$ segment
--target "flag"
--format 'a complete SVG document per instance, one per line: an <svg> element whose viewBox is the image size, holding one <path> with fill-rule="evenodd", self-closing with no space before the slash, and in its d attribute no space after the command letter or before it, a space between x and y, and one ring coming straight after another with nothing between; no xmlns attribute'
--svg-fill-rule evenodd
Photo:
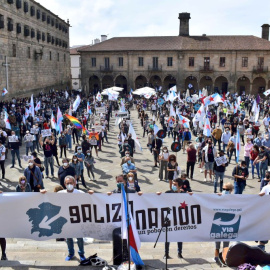
<svg viewBox="0 0 270 270"><path fill-rule="evenodd" d="M61 133L63 131L62 124L63 116L61 112L59 107L58 106L57 115L57 119L56 130Z"/></svg>
<svg viewBox="0 0 270 270"><path fill-rule="evenodd" d="M70 114L68 115L72 115L72 106L70 102L69 111L68 113Z"/></svg>
<svg viewBox="0 0 270 270"><path fill-rule="evenodd" d="M128 97L128 99L130 102L133 98L132 94L133 90L131 87L130 93Z"/></svg>
<svg viewBox="0 0 270 270"><path fill-rule="evenodd" d="M195 118L198 120L200 120L204 118L205 114L204 104L202 102L201 106L195 115L194 119Z"/></svg>
<svg viewBox="0 0 270 270"><path fill-rule="evenodd" d="M204 128L203 130L203 134L207 137L210 137L211 135L211 131L209 118L207 117L206 116Z"/></svg>
<svg viewBox="0 0 270 270"><path fill-rule="evenodd" d="M191 121L189 119L185 117L180 114L178 116L181 124L185 127L183 128L190 128L189 122Z"/></svg>
<svg viewBox="0 0 270 270"><path fill-rule="evenodd" d="M162 86L159 86L158 91L160 92L162 90Z"/></svg>
<svg viewBox="0 0 270 270"><path fill-rule="evenodd" d="M65 115L68 119L69 120L72 122L77 129L83 129L83 125L80 123L78 119L70 115L66 114Z"/></svg>
<svg viewBox="0 0 270 270"><path fill-rule="evenodd" d="M203 102L206 106L219 103L219 102L222 103L224 102L221 99L220 95L217 93L214 94L205 98Z"/></svg>
<svg viewBox="0 0 270 270"><path fill-rule="evenodd" d="M234 114L236 114L238 110L238 106L239 107L237 103L235 101L234 108Z"/></svg>
<svg viewBox="0 0 270 270"><path fill-rule="evenodd" d="M122 224L121 229L122 235L122 239L129 239L128 244L129 242L130 248L130 256L135 265L144 265L144 264L140 257L138 250L140 249L141 245L139 235L135 225L135 223L131 213L130 208L128 208L128 203L126 199L126 194L124 186L124 184L121 184L122 200L122 206L121 204L122 210Z"/></svg>
<svg viewBox="0 0 270 270"><path fill-rule="evenodd" d="M255 113L255 122L257 122L259 118L260 109L260 105L259 104L256 106Z"/></svg>
<svg viewBox="0 0 270 270"><path fill-rule="evenodd" d="M81 100L80 96L78 94L77 97L73 104L73 110L75 113L78 107L79 107Z"/></svg>
<svg viewBox="0 0 270 270"><path fill-rule="evenodd" d="M101 95L99 91L96 96L96 99L99 101L101 101Z"/></svg>
<svg viewBox="0 0 270 270"><path fill-rule="evenodd" d="M88 101L87 104L87 112L90 116L92 114L91 109L90 103Z"/></svg>
<svg viewBox="0 0 270 270"><path fill-rule="evenodd" d="M35 112L36 111L40 110L41 106L41 101L39 101L36 106L35 108Z"/></svg>
<svg viewBox="0 0 270 270"><path fill-rule="evenodd" d="M54 117L54 116L52 111L51 118L51 129L56 129L56 121Z"/></svg>
<svg viewBox="0 0 270 270"><path fill-rule="evenodd" d="M239 160L239 159L241 148L240 136L239 129L237 129L236 144L236 160L238 164Z"/></svg>
<svg viewBox="0 0 270 270"><path fill-rule="evenodd" d="M241 104L241 99L240 95L237 99L237 102L238 108Z"/></svg>
<svg viewBox="0 0 270 270"><path fill-rule="evenodd" d="M159 130L160 130L158 126L156 124L153 126L154 134L155 136Z"/></svg>
<svg viewBox="0 0 270 270"><path fill-rule="evenodd" d="M29 116L29 111L26 107L25 109L25 118L26 120Z"/></svg>
<svg viewBox="0 0 270 270"><path fill-rule="evenodd" d="M22 120L24 124L26 124L26 120L25 115L23 115L23 119Z"/></svg>
<svg viewBox="0 0 270 270"><path fill-rule="evenodd" d="M203 98L203 95L201 90L199 90L199 97L200 99Z"/></svg>
<svg viewBox="0 0 270 270"><path fill-rule="evenodd" d="M264 92L262 93L266 96L268 96L270 93L270 89L269 89Z"/></svg>
<svg viewBox="0 0 270 270"><path fill-rule="evenodd" d="M8 92L6 88L5 87L2 91L2 96L5 96Z"/></svg>
<svg viewBox="0 0 270 270"><path fill-rule="evenodd" d="M176 85L172 87L168 90L174 93L176 96L177 89Z"/></svg>
<svg viewBox="0 0 270 270"><path fill-rule="evenodd" d="M7 112L5 110L5 117L4 118L6 129L10 129L11 131L11 126L8 116Z"/></svg>
<svg viewBox="0 0 270 270"><path fill-rule="evenodd" d="M134 139L135 144L135 148L137 152L139 149L142 153L142 148L140 143L138 139L135 131L131 123L130 122L129 129L128 134L129 132L132 136L132 139Z"/></svg>
<svg viewBox="0 0 270 270"><path fill-rule="evenodd" d="M29 115L31 112L32 117L36 116L35 115L35 110L33 98L33 94L32 93L30 102L29 107Z"/></svg>
<svg viewBox="0 0 270 270"><path fill-rule="evenodd" d="M176 114L172 104L170 106L170 116L172 116L176 117Z"/></svg>
<svg viewBox="0 0 270 270"><path fill-rule="evenodd" d="M67 91L65 91L65 96L67 100L69 96L69 95Z"/></svg>

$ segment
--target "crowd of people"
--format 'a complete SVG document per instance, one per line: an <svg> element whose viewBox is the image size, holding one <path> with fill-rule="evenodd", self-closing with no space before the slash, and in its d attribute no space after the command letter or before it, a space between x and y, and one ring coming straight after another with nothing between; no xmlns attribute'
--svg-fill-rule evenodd
<svg viewBox="0 0 270 270"><path fill-rule="evenodd" d="M129 117L117 120L116 126L119 130L117 134L117 144L114 148L115 154L119 156L119 173L116 177L116 188L106 194L121 193L121 185L124 184L128 193L137 193L142 196L140 180L140 171L141 167L136 165L136 154L139 147L133 132L132 121L136 117L132 111L137 111L137 116L141 125L138 135L146 138L147 144L142 146L152 153L154 172L153 181L163 181L169 186L163 191L157 191L157 196L163 192L170 193L186 193L193 194L191 187L196 173L204 175L202 183L212 183L214 193L221 195L233 193L238 194L243 194L248 179L258 178L258 191L260 195L268 194L270 175L268 168L270 150L269 125L270 121L269 110L270 103L267 99L256 101L256 97L243 95L239 101L237 94L226 96L226 101L206 106L204 119L198 121L196 117L206 97L202 97L192 102L187 102L187 96L179 95L172 100L166 98L160 93L150 98L124 96L120 99L112 101L106 99L98 100L93 96L81 96L81 101L75 112L72 107L76 95L70 92L67 98L66 91L52 91L48 93L40 93L34 100L35 104L41 103L40 109L36 111L35 115L26 115L30 102L30 98L14 98L8 101L0 102L1 117L0 122L0 142L2 182L4 182L6 168L5 161L8 157L8 152L11 151L11 170L18 164L21 174L18 183L15 188L16 192L46 192L45 179L54 180L58 178L58 185L55 190L59 192L76 193L83 192L80 188L81 184L88 193L93 194L94 190L88 189L87 182L96 182L95 164L101 150L109 143L108 137L112 112L120 110L128 112ZM52 118L56 119L58 106L63 113L76 117L88 131L87 135L65 116L62 122L62 131L56 130L52 122ZM72 239L67 239L68 251L67 261L71 260L74 256L74 245ZM178 154L170 149L173 142L178 143L182 149L181 163L177 160ZM84 260L83 240L78 238L79 253L80 259ZM241 140L243 151L237 157L237 136L238 132ZM5 246L5 239L1 237L2 260L6 259ZM255 101L260 109L259 118L252 110ZM178 257L182 258L183 242L178 242ZM6 128L5 112L9 113L8 118L11 128ZM166 245L164 258L169 258L169 245ZM206 118L210 125L208 134L205 133ZM216 243L215 259L220 249L220 243ZM239 102L237 110L232 110L230 105ZM258 246L263 249L267 241L261 241ZM225 177L232 177L233 183L224 181ZM104 113L96 112L99 107L105 107ZM50 130L49 135L43 136L43 130ZM23 169L22 158L27 162L27 166ZM59 170L55 173L55 161ZM227 248L228 244L224 243L223 247ZM227 173L230 167L232 174ZM85 108L90 104L90 110Z"/></svg>

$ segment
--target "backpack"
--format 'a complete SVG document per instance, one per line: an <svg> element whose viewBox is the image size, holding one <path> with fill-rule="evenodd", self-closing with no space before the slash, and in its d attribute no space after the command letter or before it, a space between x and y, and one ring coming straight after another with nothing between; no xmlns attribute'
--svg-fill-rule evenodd
<svg viewBox="0 0 270 270"><path fill-rule="evenodd" d="M97 256L97 253L93 255L80 262L80 266L86 266L90 265L95 266L103 266L107 265L107 261Z"/></svg>

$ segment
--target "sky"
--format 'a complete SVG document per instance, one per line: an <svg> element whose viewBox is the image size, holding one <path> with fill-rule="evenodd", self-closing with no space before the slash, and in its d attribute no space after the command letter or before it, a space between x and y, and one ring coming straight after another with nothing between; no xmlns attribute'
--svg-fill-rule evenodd
<svg viewBox="0 0 270 270"><path fill-rule="evenodd" d="M108 35L108 38L128 36L177 36L179 33L179 23L178 14L182 12L189 12L191 15L190 26L190 35L252 35L261 37L261 25L266 23L270 24L270 0L203 0L168 0L164 1L156 0L72 0L36 0L41 4L66 21L68 18L72 27L70 29L70 46L91 44L95 38L99 38L103 34Z"/></svg>

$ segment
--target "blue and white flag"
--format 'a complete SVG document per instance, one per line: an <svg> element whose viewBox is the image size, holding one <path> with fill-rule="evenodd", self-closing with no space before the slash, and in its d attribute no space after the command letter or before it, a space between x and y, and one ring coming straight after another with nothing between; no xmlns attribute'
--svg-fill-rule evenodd
<svg viewBox="0 0 270 270"><path fill-rule="evenodd" d="M132 136L132 140L133 139L135 143L135 147L136 151L141 151L142 153L142 148L140 143L138 139L135 131L131 123L130 122L129 129L128 134L129 132Z"/></svg>
<svg viewBox="0 0 270 270"><path fill-rule="evenodd" d="M77 97L73 104L73 111L75 112L78 108L80 104L81 100L80 96L78 94Z"/></svg>
<svg viewBox="0 0 270 270"><path fill-rule="evenodd" d="M185 128L190 128L189 122L191 121L189 119L185 117L180 114L178 114L178 115L180 122L184 127Z"/></svg>
<svg viewBox="0 0 270 270"><path fill-rule="evenodd" d="M128 203L126 199L126 194L124 186L124 184L121 184L122 202L122 207L121 205L122 211L122 224L121 229L122 235L122 239L129 240L128 242L130 247L130 257L132 261L133 261L135 265L144 265L144 264L139 254L139 250L141 246L141 244L139 236L133 217L131 213L130 208L128 208Z"/></svg>
<svg viewBox="0 0 270 270"><path fill-rule="evenodd" d="M210 122L208 117L205 118L205 123L203 131L203 134L207 137L211 137L211 127Z"/></svg>
<svg viewBox="0 0 270 270"><path fill-rule="evenodd" d="M4 88L2 92L2 96L5 96L8 92L6 88Z"/></svg>

